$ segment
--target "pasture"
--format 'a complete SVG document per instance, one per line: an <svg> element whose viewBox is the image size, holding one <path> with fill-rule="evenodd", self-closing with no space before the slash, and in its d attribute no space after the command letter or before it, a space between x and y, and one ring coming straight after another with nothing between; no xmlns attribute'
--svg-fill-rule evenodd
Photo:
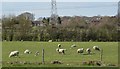
<svg viewBox="0 0 120 69"><path fill-rule="evenodd" d="M116 42L29 42L25 41L21 42L20 41L16 42L18 41L13 42L9 42L5 41L7 42L2 42L2 53L3 67L13 66L14 67L18 66L23 67L30 67L28 66L33 67L78 67L89 66L81 64L85 61L99 61L100 59L100 52L98 51L94 51L92 48L92 47L96 45L103 49L103 59L102 64L103 62L104 66L107 66L107 64L115 64L113 65L118 66L118 43ZM91 48L92 52L94 54L88 55L79 54L76 52L78 48L82 48L86 49L87 48ZM65 55L60 54L56 52L56 48L58 48L57 44L61 44L63 46L61 47L68 50L65 51ZM19 56L21 57L12 57L10 58L8 57L10 52L14 50L18 50L20 52ZM36 64L39 62L41 63L42 61L42 49L46 50L45 51L45 64ZM9 63L14 62L16 61L23 62L28 62L32 64L11 64ZM55 61L53 60L58 60L62 62L62 64L51 64L51 61ZM28 49L33 52L30 54L24 54L24 50L25 50ZM34 56L36 51L39 51L40 53L40 55L36 56ZM72 43L73 44L76 44L77 47L71 48ZM85 54L86 54L85 50L84 53Z"/></svg>

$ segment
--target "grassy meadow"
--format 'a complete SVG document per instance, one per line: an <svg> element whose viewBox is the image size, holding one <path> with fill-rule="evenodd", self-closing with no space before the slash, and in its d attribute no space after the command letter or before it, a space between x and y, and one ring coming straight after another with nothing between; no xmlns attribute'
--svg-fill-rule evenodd
<svg viewBox="0 0 120 69"><path fill-rule="evenodd" d="M100 60L100 52L98 51L94 51L92 48L92 47L96 45L103 49L103 59L102 63L106 64L105 65L109 64L113 64L117 66L118 66L118 43L116 42L30 42L25 41L21 42L17 41L9 42L6 41L2 42L2 53L3 67L7 67L11 66L14 67L18 66L23 67L30 67L28 66L33 67L82 67L87 65L83 65L82 62L87 61L95 61ZM85 55L79 54L76 52L78 48L82 48L82 46L85 50L87 48L91 48L92 52L93 53L95 53L90 55ZM57 44L61 44L63 46L61 47L68 50L65 51L65 55L59 54L56 52L56 48L58 48ZM14 50L18 50L20 52L19 56L21 57L14 57L10 58L8 57L10 52ZM46 50L45 51L45 64L41 64L39 65L34 63L41 62L42 62L42 49ZM24 62L24 61L33 63L35 64L10 64L10 62L13 62L16 61ZM51 61L55 61L53 60L58 60L62 62L62 64L51 64ZM28 49L33 52L30 54L24 54L24 52L27 48ZM36 56L34 56L36 51L39 51L40 53L40 55ZM72 43L73 44L76 44L77 47L71 48ZM84 50L84 54L86 53Z"/></svg>

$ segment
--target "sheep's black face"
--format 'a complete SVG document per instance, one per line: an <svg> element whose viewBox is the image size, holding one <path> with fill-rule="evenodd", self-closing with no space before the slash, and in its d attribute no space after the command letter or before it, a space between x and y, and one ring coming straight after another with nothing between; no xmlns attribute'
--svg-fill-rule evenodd
<svg viewBox="0 0 120 69"><path fill-rule="evenodd" d="M59 49L57 49L55 50L59 52Z"/></svg>
<svg viewBox="0 0 120 69"><path fill-rule="evenodd" d="M100 51L99 47L98 49L97 47L96 50Z"/></svg>
<svg viewBox="0 0 120 69"><path fill-rule="evenodd" d="M80 51L80 53L83 53L83 51Z"/></svg>

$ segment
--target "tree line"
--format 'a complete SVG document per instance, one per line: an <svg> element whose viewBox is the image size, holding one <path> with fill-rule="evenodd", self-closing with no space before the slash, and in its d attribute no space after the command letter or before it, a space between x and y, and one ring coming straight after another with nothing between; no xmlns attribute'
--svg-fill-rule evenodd
<svg viewBox="0 0 120 69"><path fill-rule="evenodd" d="M32 25L32 21L34 21L34 15L30 13L22 13L21 15L15 16L14 15L8 16L3 16L1 20L2 20L2 40L5 41L24 41L47 41L51 40L56 41L119 41L120 36L118 35L119 31L119 25L120 25L118 21L119 21L119 17L118 19L115 15L114 17L110 16L99 16L95 17L77 16L73 16L69 17L69 16L58 17L58 25L51 25L50 22L50 17L42 18L43 19L38 19L38 21L43 21L41 22L45 25L43 26L34 26Z"/></svg>

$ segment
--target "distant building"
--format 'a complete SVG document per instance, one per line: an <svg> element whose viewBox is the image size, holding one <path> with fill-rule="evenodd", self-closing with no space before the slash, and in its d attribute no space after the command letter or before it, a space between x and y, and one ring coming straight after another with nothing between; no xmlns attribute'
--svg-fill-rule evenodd
<svg viewBox="0 0 120 69"><path fill-rule="evenodd" d="M32 26L46 26L44 25L46 24L41 21L32 21Z"/></svg>
<svg viewBox="0 0 120 69"><path fill-rule="evenodd" d="M99 16L95 16L93 17L83 17L87 24L88 23L96 23L94 24L100 23L100 22L102 19L103 18Z"/></svg>
<svg viewBox="0 0 120 69"><path fill-rule="evenodd" d="M100 17L95 16L95 17L92 18L91 22L94 23L99 23L102 18Z"/></svg>

